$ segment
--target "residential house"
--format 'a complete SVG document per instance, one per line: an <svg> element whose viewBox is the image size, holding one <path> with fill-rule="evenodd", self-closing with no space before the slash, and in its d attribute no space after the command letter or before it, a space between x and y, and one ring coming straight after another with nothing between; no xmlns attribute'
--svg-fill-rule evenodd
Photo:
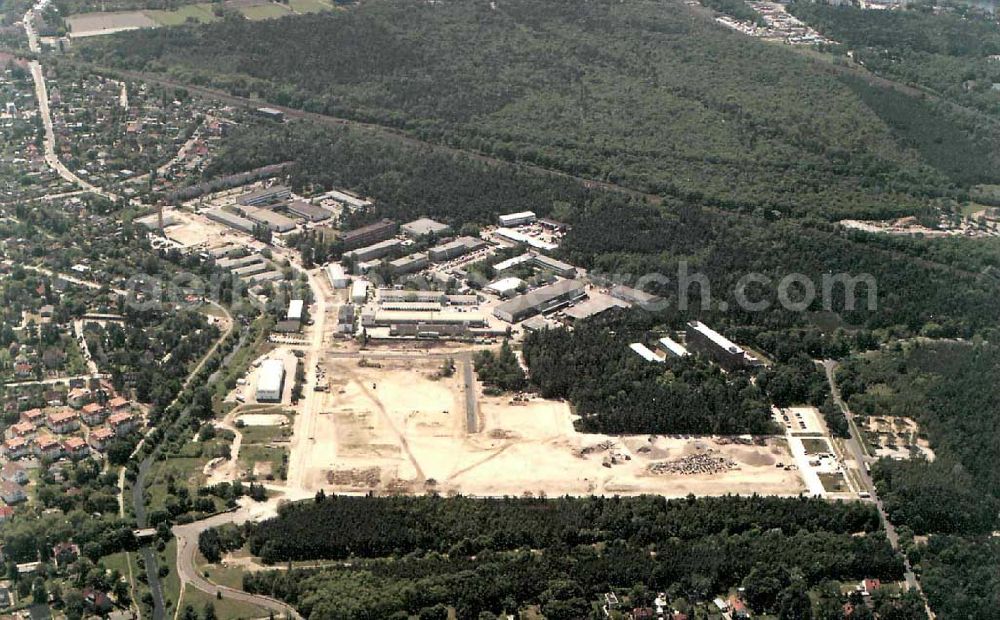
<svg viewBox="0 0 1000 620"><path fill-rule="evenodd" d="M16 483L7 481L0 482L0 497L6 504L11 505L27 500L27 496L22 486Z"/></svg>
<svg viewBox="0 0 1000 620"><path fill-rule="evenodd" d="M110 442L115 436L115 432L109 428L105 427L101 427L90 432L88 439L90 446L97 451L102 452L106 450Z"/></svg>
<svg viewBox="0 0 1000 620"><path fill-rule="evenodd" d="M63 434L80 429L80 417L77 412L70 410L60 410L49 414L46 418L46 426L55 433Z"/></svg>
<svg viewBox="0 0 1000 620"><path fill-rule="evenodd" d="M63 441L62 446L65 454L73 460L78 460L84 458L89 455L90 449L87 443L83 438L77 437L71 437Z"/></svg>
<svg viewBox="0 0 1000 620"><path fill-rule="evenodd" d="M67 398L67 403L72 407L77 409L81 408L86 404L94 400L94 395L91 389L82 387L78 387L69 391Z"/></svg>
<svg viewBox="0 0 1000 620"><path fill-rule="evenodd" d="M56 564L57 568L64 568L68 565L74 562L79 558L80 552L78 545L71 542L64 542L56 544L52 549L52 556Z"/></svg>
<svg viewBox="0 0 1000 620"><path fill-rule="evenodd" d="M26 438L32 436L37 430L34 424L27 422L18 422L10 427L8 433L10 437L24 437Z"/></svg>
<svg viewBox="0 0 1000 620"><path fill-rule="evenodd" d="M27 439L20 437L14 437L4 442L4 453L7 458L11 460L15 460L24 457L29 453L30 445Z"/></svg>
<svg viewBox="0 0 1000 620"><path fill-rule="evenodd" d="M127 413L131 411L131 404L129 400L119 396L108 401L107 406L112 414Z"/></svg>
<svg viewBox="0 0 1000 620"><path fill-rule="evenodd" d="M14 513L14 509L9 506L0 506L0 523L5 522L9 520L13 517ZM8 602L4 605L3 594L3 588L0 588L0 608L8 607L11 604Z"/></svg>
<svg viewBox="0 0 1000 620"><path fill-rule="evenodd" d="M102 424L107 415L107 409L99 403L88 403L81 408L81 416L83 420L88 426L92 427Z"/></svg>
<svg viewBox="0 0 1000 620"><path fill-rule="evenodd" d="M130 413L120 413L108 417L108 425L115 433L119 437L127 435L138 426L138 419Z"/></svg>
<svg viewBox="0 0 1000 620"><path fill-rule="evenodd" d="M881 587L881 583L879 579L873 579L865 578L859 585L858 589L863 596L870 596Z"/></svg>
<svg viewBox="0 0 1000 620"><path fill-rule="evenodd" d="M106 615L114 609L114 604L106 593L98 590L88 588L83 591L84 603L88 610L92 613L102 617Z"/></svg>
<svg viewBox="0 0 1000 620"><path fill-rule="evenodd" d="M22 380L31 378L34 374L34 365L29 361L23 358L16 361L14 367L14 373L16 378Z"/></svg>
<svg viewBox="0 0 1000 620"><path fill-rule="evenodd" d="M9 462L4 464L2 468L0 468L0 480L14 482L18 484L25 484L28 482L29 478L27 471L24 466L14 462Z"/></svg>
<svg viewBox="0 0 1000 620"><path fill-rule="evenodd" d="M38 408L33 408L20 413L19 420L21 422L29 422L37 427L43 423L45 416L44 412Z"/></svg>
<svg viewBox="0 0 1000 620"><path fill-rule="evenodd" d="M35 438L34 447L34 453L38 458L55 459L62 457L62 445L58 439L48 435Z"/></svg>

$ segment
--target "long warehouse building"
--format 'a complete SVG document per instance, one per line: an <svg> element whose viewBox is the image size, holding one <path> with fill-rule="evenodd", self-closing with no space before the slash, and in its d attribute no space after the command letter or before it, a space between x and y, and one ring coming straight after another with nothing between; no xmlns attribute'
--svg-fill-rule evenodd
<svg viewBox="0 0 1000 620"><path fill-rule="evenodd" d="M495 307L493 312L497 318L510 323L515 323L534 315L552 310L564 304L572 302L585 296L585 285L581 282L574 280L561 280L554 283L534 290L514 298Z"/></svg>
<svg viewBox="0 0 1000 620"><path fill-rule="evenodd" d="M204 210L203 214L209 219L239 231L249 234L253 233L255 225L251 220L224 210L220 208Z"/></svg>

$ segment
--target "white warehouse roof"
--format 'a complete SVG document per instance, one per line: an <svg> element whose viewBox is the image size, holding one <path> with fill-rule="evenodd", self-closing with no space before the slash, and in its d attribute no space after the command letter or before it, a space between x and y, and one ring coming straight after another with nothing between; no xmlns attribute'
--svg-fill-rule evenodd
<svg viewBox="0 0 1000 620"><path fill-rule="evenodd" d="M706 337L716 345L730 352L738 354L744 353L743 349L724 336L699 321L693 321L690 324L693 329Z"/></svg>
<svg viewBox="0 0 1000 620"><path fill-rule="evenodd" d="M678 357L683 357L689 355L688 350L683 345L668 337L664 337L659 340L661 347L665 350Z"/></svg>
<svg viewBox="0 0 1000 620"><path fill-rule="evenodd" d="M662 362L663 360L642 343L633 343L628 346L631 349L647 361L654 362Z"/></svg>
<svg viewBox="0 0 1000 620"><path fill-rule="evenodd" d="M495 281L487 285L486 289L502 295L516 291L524 282L520 278L514 277L507 277Z"/></svg>
<svg viewBox="0 0 1000 620"><path fill-rule="evenodd" d="M286 318L289 320L301 320L303 315L304 301L301 299L290 300Z"/></svg>
<svg viewBox="0 0 1000 620"><path fill-rule="evenodd" d="M283 360L277 359L268 359L263 361L260 367L258 376L257 389L258 394L280 394L285 372Z"/></svg>

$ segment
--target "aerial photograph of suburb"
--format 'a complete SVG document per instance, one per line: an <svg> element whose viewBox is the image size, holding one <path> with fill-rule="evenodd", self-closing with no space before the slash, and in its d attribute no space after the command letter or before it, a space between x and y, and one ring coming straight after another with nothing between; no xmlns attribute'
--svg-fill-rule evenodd
<svg viewBox="0 0 1000 620"><path fill-rule="evenodd" d="M1000 0L0 0L0 620L1000 620Z"/></svg>

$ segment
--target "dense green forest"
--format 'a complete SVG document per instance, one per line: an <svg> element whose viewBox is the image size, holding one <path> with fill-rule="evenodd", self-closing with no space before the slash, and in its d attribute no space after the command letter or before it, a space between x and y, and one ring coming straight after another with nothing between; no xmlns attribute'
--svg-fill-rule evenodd
<svg viewBox="0 0 1000 620"><path fill-rule="evenodd" d="M727 215L698 208L679 206L666 210L635 203L593 201L573 218L574 226L559 249L565 259L599 273L631 275L633 281L643 274L658 273L671 278L667 286L652 286L651 292L663 293L676 308L684 300L677 297L686 293L690 308L697 308L704 298L698 286L680 288L679 264L684 261L689 272L706 275L711 289L712 307L699 312L707 322L722 321L739 326L757 326L758 331L748 330L744 333L752 337L775 328L804 327L806 320L864 328L902 335L929 330L937 336L968 336L996 325L995 292L1000 284L994 277L962 273L856 240L829 227L802 226L789 221ZM778 302L775 285L789 273L805 274L815 284L817 295L805 312L784 310ZM876 306L870 309L865 285L857 286L853 310L846 308L843 286L832 287L825 310L821 292L824 273L853 275L870 274L877 284ZM769 277L773 286L748 290L748 299L769 301L767 312L742 310L735 295L740 279L750 272ZM871 348L865 338L851 342L841 339L839 345L828 338L819 347L834 352L841 347ZM797 353L789 341L769 338L759 344L784 348L783 360ZM718 301L726 301L728 310L718 312Z"/></svg>
<svg viewBox="0 0 1000 620"><path fill-rule="evenodd" d="M840 369L838 379L843 395L856 415L907 416L914 418L929 437L936 456L934 462L918 461L911 462L881 461L872 470L879 490L894 523L907 526L916 532L971 533L989 532L997 528L997 516L1000 505L1000 472L995 465L1000 455L1000 391L995 378L1000 375L1000 350L994 345L944 342L928 343L917 341L881 354L852 359Z"/></svg>
<svg viewBox="0 0 1000 620"><path fill-rule="evenodd" d="M1000 81L1000 64L989 57L1000 53L1000 25L982 14L956 10L936 12L925 6L917 6L912 10L877 11L803 1L791 4L789 11L828 37L854 50L856 59L871 71L906 84L913 84L961 104L992 114L1000 112L1000 94L993 90L992 84ZM996 132L996 124L988 119L980 119L980 130Z"/></svg>
<svg viewBox="0 0 1000 620"><path fill-rule="evenodd" d="M1000 126L993 122L988 122L974 114L957 110L949 104L936 103L925 97L918 97L897 90L874 85L858 77L844 75L840 79L857 93L861 99L890 129L897 143L921 154L922 158L957 184L966 187L980 183L988 183L994 178L999 164L997 146L1000 142Z"/></svg>
<svg viewBox="0 0 1000 620"><path fill-rule="evenodd" d="M974 538L963 538L951 536L933 536L926 546L912 550L910 556L922 571L921 582L931 605L941 619L981 617L984 609L994 608L1000 594L1000 540L994 537Z"/></svg>
<svg viewBox="0 0 1000 620"><path fill-rule="evenodd" d="M242 95L259 95L267 101L398 128L428 140L646 190L739 210L763 209L832 219L926 213L930 197L950 192L947 172L956 172L942 152L961 148L963 141L943 143L924 162L919 148L893 140L894 132L855 91L814 62L785 49L732 33L678 2L649 0L587 2L512 0L494 5L486 2L415 3L402 1L369 3L333 14L259 22L229 19L211 25L135 31L80 44L82 58L104 65L169 73L184 81L221 87ZM999 178L1000 171L985 161L978 167L984 177ZM985 133L976 138L984 145L997 144Z"/></svg>
<svg viewBox="0 0 1000 620"><path fill-rule="evenodd" d="M309 618L401 618L438 605L453 606L460 618L478 618L480 613L512 612L536 603L548 619L586 618L602 593L614 588L644 597L666 590L674 605L685 606L737 586L746 586L746 599L754 609L776 613L802 599L809 615L781 613L783 618L812 618L812 606L804 592L816 588L818 605L839 609L843 602L836 588L823 588L828 580L856 580L864 577L899 578L901 567L880 530L877 514L869 506L805 499L738 497L668 500L659 497L520 499L481 500L459 497L319 497L315 500L281 507L277 518L246 526L250 549L271 561L353 558L350 564L328 569L250 573L244 579L244 588L277 596L294 604Z"/></svg>
<svg viewBox="0 0 1000 620"><path fill-rule="evenodd" d="M575 413L581 417L576 424L581 431L602 433L669 433L766 434L775 432L767 399L746 374L729 376L700 357L668 358L662 365L645 361L628 348L629 343L643 340L644 331L629 328L619 320L612 319L578 324L574 330L552 329L529 334L523 344L524 359L530 370L530 381L545 398L567 398L573 403Z"/></svg>

